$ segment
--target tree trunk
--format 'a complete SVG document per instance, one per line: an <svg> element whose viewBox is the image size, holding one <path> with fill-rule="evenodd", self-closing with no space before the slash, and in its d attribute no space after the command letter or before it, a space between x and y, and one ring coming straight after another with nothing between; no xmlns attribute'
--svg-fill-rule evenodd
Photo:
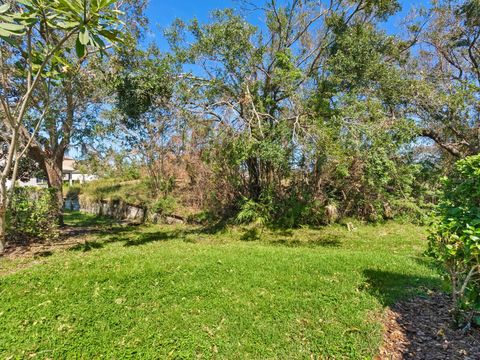
<svg viewBox="0 0 480 360"><path fill-rule="evenodd" d="M257 159L255 157L251 157L246 160L249 178L249 186L250 198L255 201L258 201L260 197L262 188L261 187L260 177L260 173Z"/></svg>
<svg viewBox="0 0 480 360"><path fill-rule="evenodd" d="M60 160L45 159L45 169L47 174L49 187L53 190L54 194L57 214L58 221L60 226L64 226L63 211L64 207L63 188L63 178L62 173L63 169L63 155Z"/></svg>
<svg viewBox="0 0 480 360"><path fill-rule="evenodd" d="M7 200L7 195L6 178L2 178L0 181L0 254L4 253L6 246L6 222Z"/></svg>
<svg viewBox="0 0 480 360"><path fill-rule="evenodd" d="M4 204L0 204L0 254L1 254L5 251L6 245L6 209Z"/></svg>

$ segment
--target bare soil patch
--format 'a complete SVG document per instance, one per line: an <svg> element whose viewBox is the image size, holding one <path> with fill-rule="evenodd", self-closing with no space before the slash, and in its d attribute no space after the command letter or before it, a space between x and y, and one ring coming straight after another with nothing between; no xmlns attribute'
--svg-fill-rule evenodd
<svg viewBox="0 0 480 360"><path fill-rule="evenodd" d="M8 243L4 253L0 254L0 258L5 258L13 260L15 259L30 258L45 258L60 250L65 250L82 243L86 236L100 232L99 228L91 227L73 227L67 226L61 229L60 237L57 241L45 242L26 241L22 243L23 242Z"/></svg>

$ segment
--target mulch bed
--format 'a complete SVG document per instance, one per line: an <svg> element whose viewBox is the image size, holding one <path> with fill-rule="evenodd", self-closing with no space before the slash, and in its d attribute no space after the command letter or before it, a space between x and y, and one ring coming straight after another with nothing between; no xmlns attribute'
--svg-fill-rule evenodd
<svg viewBox="0 0 480 360"><path fill-rule="evenodd" d="M471 329L467 332L455 328L452 324L452 318L449 313L451 306L451 301L448 295L436 293L427 298L416 298L412 300L400 303L387 311L384 324L385 328L384 343L377 360L393 360L408 359L423 360L460 359L465 360L469 359L474 360L480 359L480 329Z"/></svg>

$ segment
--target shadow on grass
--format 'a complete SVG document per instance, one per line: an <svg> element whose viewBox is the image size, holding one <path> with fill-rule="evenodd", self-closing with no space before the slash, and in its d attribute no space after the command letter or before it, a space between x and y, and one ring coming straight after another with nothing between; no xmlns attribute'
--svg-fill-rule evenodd
<svg viewBox="0 0 480 360"><path fill-rule="evenodd" d="M202 235L217 235L227 231L228 221L221 221L202 227L191 227L179 229L163 229L156 231L149 231L148 226L120 223L110 218L77 212L65 212L65 220L67 227L64 231L64 237L84 237L85 241L72 247L70 251L88 251L102 248L107 244L120 242L129 247L134 246L139 246L150 243L177 239L196 244L197 240L192 240L192 236L201 238ZM262 241L266 244L289 247L341 247L341 236L327 234L323 235L310 236L303 240L293 238L294 232L290 229L278 229L272 233L266 233L257 227L253 227L245 230L239 239L243 241ZM94 239L89 239L87 235L94 235Z"/></svg>
<svg viewBox="0 0 480 360"><path fill-rule="evenodd" d="M290 247L328 247L337 248L342 246L341 237L336 235L329 235L315 238L311 238L305 241L303 241L296 239L287 239L283 238L276 240L270 240L269 243L273 245L283 246Z"/></svg>
<svg viewBox="0 0 480 360"><path fill-rule="evenodd" d="M362 290L366 291L377 298L384 306L390 306L399 301L407 299L416 296L424 295L429 290L437 290L442 287L442 283L440 279L436 277L429 277L415 276L386 271L368 269L363 272L367 282L363 286Z"/></svg>
<svg viewBox="0 0 480 360"><path fill-rule="evenodd" d="M261 235L261 231L259 229L255 228L250 228L252 229L248 229L245 231L244 232L240 238L240 240L245 241L255 241L260 240Z"/></svg>
<svg viewBox="0 0 480 360"><path fill-rule="evenodd" d="M181 238L181 234L177 230L172 232L161 232L141 233L126 241L125 244L126 247L143 245L154 242L165 241L177 239Z"/></svg>
<svg viewBox="0 0 480 360"><path fill-rule="evenodd" d="M96 249L100 249L104 247L105 245L106 244L96 241L86 241L83 243L81 243L74 246L69 249L69 251L81 251L85 252Z"/></svg>
<svg viewBox="0 0 480 360"><path fill-rule="evenodd" d="M75 228L81 228L114 225L119 223L113 219L103 216L97 216L92 214L88 214L76 211L64 211L64 220L66 225Z"/></svg>
<svg viewBox="0 0 480 360"><path fill-rule="evenodd" d="M199 234L199 235L203 234L214 235L216 234L225 232L229 223L228 220L224 219L222 220L216 221L208 224L202 227L189 230L187 232L191 234Z"/></svg>
<svg viewBox="0 0 480 360"><path fill-rule="evenodd" d="M386 359L394 358L403 359L480 359L480 332L473 328L467 331L454 325L454 319L451 312L452 306L452 300L450 296L441 291L443 283L438 277L415 276L377 270L368 269L363 272L367 280L364 290L377 297L382 304L390 308L384 321L385 333L385 340L379 358Z"/></svg>
<svg viewBox="0 0 480 360"><path fill-rule="evenodd" d="M415 262L423 266L436 271L441 271L441 267L438 266L433 260L433 259L427 256L415 256L413 257L412 257Z"/></svg>

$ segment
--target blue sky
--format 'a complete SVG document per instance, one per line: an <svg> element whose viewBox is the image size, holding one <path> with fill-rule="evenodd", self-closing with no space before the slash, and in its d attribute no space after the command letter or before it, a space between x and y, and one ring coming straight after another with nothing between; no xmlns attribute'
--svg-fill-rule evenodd
<svg viewBox="0 0 480 360"><path fill-rule="evenodd" d="M239 9L241 6L239 1L235 0L155 0L151 0L147 12L150 22L150 33L147 37L146 42L156 42L162 49L166 50L166 44L162 35L163 29L171 24L177 18L188 20L196 17L202 22L207 22L209 18L209 14L212 10L231 7ZM400 32L400 23L408 14L413 7L417 7L428 4L429 0L400 0L402 7L402 11L389 19L387 23L383 25L387 32L392 34ZM261 22L261 18L251 20ZM259 5L263 3L263 0L258 0Z"/></svg>

